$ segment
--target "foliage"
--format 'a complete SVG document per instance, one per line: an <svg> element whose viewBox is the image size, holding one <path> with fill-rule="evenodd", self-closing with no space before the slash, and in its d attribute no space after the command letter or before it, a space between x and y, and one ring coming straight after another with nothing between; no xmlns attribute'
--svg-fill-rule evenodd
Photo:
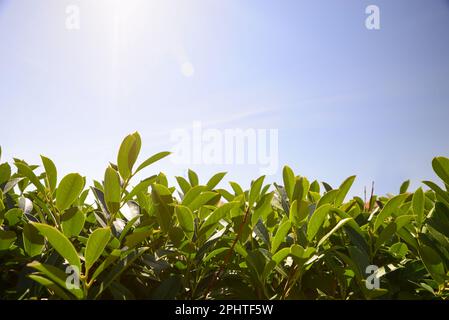
<svg viewBox="0 0 449 320"><path fill-rule="evenodd" d="M137 132L123 139L116 161L106 169L103 181L94 181L90 188L86 188L86 179L77 173L68 174L58 182L57 168L50 159L42 156L42 167L14 158L15 171L9 163L0 163L0 299L307 299L448 299L449 292L449 159L437 156L431 164L442 182L443 187L431 181L424 182L430 189L408 192L409 181L401 186L399 195L392 197L371 197L368 202L358 196L344 202L355 176L348 178L337 188L296 175L288 166L284 167L282 185L265 185L263 176L253 181L248 190L231 181L229 190L217 188L226 173L218 173L202 185L196 173L190 170L187 178L176 177L179 188L169 186L166 176L162 172L139 182L132 181L137 173L167 156L168 152L157 153L136 167L142 140ZM380 282L380 288L367 289L367 268L370 264L378 267L376 274ZM74 281L79 276L79 287Z"/></svg>

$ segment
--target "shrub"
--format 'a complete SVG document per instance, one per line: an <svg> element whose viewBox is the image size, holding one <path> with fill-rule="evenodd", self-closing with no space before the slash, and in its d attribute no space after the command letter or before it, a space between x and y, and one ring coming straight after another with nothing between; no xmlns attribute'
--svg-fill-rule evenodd
<svg viewBox="0 0 449 320"><path fill-rule="evenodd" d="M15 173L7 162L0 165L0 299L324 299L448 299L449 227L449 159L437 156L432 163L434 170L444 183L445 189L430 181L423 182L431 189L408 192L408 181L401 186L399 195L392 197L371 197L367 203L359 196L344 202L355 176L349 177L337 188L296 175L288 166L284 167L282 185L264 185L264 176L254 179L248 191L232 181L229 190L216 188L226 173L218 173L201 185L197 174L189 169L188 178L176 177L179 188L169 186L165 175L160 173L138 182L133 180L136 173L169 155L167 151L159 153L136 165L141 146L140 134L134 133L124 139L119 150L116 163L106 169L103 181L94 181L90 188L86 188L86 178L76 173L68 174L59 181L56 167L50 159L42 157L43 168L14 158Z"/></svg>

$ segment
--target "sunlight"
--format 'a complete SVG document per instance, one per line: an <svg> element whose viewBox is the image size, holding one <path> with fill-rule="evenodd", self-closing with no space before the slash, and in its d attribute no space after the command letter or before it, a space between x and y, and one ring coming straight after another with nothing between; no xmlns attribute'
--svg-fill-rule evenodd
<svg viewBox="0 0 449 320"><path fill-rule="evenodd" d="M121 64L125 62L128 63L132 62L133 57L130 55L137 55L136 48L144 48L150 52L151 63L157 63L157 61L168 58L178 65L179 71L182 75L188 78L193 76L195 71L194 66L184 49L183 42L181 38L183 29L179 22L179 16L184 14L186 7L163 1L133 0L112 0L106 1L93 2L94 9L98 14L102 21L101 23L107 26L105 37L109 39L111 58L111 65L116 77Z"/></svg>

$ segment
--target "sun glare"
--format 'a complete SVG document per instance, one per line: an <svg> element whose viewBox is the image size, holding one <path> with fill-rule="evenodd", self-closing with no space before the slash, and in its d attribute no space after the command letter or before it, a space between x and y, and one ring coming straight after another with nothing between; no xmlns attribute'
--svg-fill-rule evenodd
<svg viewBox="0 0 449 320"><path fill-rule="evenodd" d="M181 26L178 22L178 17L183 14L182 10L183 6L177 6L173 3L165 1L141 0L112 0L107 1L98 1L91 3L101 20L103 25L107 26L105 35L109 40L112 59L111 63L114 69L119 69L122 62L132 62L129 56L129 50L137 48L144 48L149 53L149 57L154 61L159 61L163 59L169 59L179 66L179 70L182 75L186 77L192 77L195 71L190 58L184 49L182 35L182 30Z"/></svg>

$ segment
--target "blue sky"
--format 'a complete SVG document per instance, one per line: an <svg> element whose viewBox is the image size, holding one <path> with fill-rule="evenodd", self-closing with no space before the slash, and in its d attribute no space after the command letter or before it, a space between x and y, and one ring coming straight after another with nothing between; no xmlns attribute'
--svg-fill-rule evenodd
<svg viewBox="0 0 449 320"><path fill-rule="evenodd" d="M114 161L121 140L128 133L139 131L143 140L142 157L171 148L170 131L179 128L190 128L195 120L211 128L273 128L279 130L279 172L266 181L280 181L282 164L289 164L297 173L313 179L324 180L336 186L349 175L358 175L351 194L363 194L363 188L375 181L377 193L397 192L402 181L410 178L415 189L423 179L435 179L431 166L432 157L439 155L449 156L449 1L385 0L242 1L230 0L209 1L75 0L0 0L0 144L3 150L3 160L18 157L37 164L41 153L52 158L62 174L78 171L92 179L101 179L108 161ZM227 179L246 185L259 174L257 165L190 165L205 180L216 171L229 171ZM161 169L169 176L184 175L188 166L180 166L165 160L146 171L147 176ZM381 30L367 30L365 8L372 4L380 6ZM80 9L80 30L66 30L67 5L77 5ZM193 76L183 75L182 66L187 63L194 67Z"/></svg>

